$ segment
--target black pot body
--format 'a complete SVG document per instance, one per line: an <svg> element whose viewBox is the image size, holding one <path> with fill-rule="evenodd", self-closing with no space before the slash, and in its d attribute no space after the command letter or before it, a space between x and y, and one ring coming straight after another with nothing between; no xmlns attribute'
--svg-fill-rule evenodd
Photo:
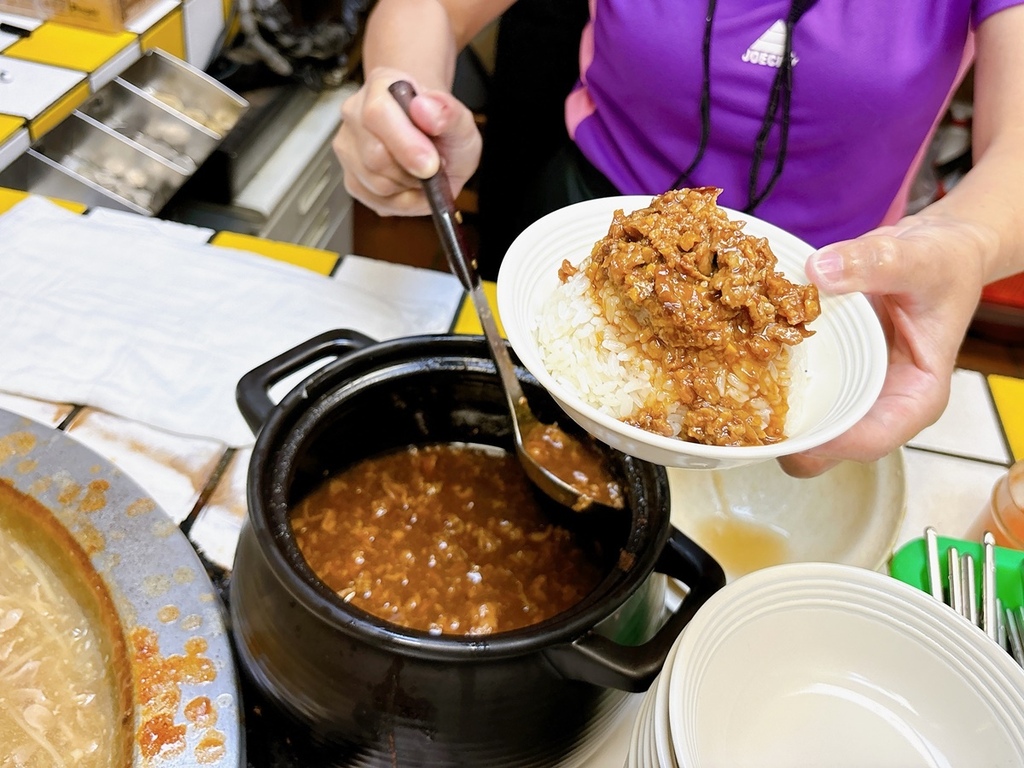
<svg viewBox="0 0 1024 768"><path fill-rule="evenodd" d="M570 752L618 710L628 691L645 690L656 675L673 641L697 607L725 582L718 565L670 525L667 475L662 468L613 452L612 465L625 489L628 511L598 508L581 515L552 504L545 508L552 519L577 531L606 565L606 579L581 605L540 625L486 637L434 636L397 627L343 603L316 579L295 547L288 521L289 508L324 478L367 456L401 446L439 442L481 443L511 449L511 429L501 385L482 338L454 336L420 337L364 346L368 340L341 333L337 340L317 339L254 372L239 384L240 407L259 432L248 477L249 518L241 533L232 574L230 600L235 639L243 667L262 692L353 765L509 766L553 763ZM273 407L266 394L278 378L320 356L337 356ZM539 417L575 429L531 376L518 370L525 394ZM681 607L666 618L663 573L686 582L691 591Z"/></svg>

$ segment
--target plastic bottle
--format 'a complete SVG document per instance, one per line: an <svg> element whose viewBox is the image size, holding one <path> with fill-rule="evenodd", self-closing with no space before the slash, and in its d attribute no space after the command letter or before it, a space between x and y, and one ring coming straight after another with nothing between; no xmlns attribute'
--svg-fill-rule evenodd
<svg viewBox="0 0 1024 768"><path fill-rule="evenodd" d="M998 545L1024 551L1024 459L1018 461L994 485L990 499L988 512L991 518L991 529Z"/></svg>

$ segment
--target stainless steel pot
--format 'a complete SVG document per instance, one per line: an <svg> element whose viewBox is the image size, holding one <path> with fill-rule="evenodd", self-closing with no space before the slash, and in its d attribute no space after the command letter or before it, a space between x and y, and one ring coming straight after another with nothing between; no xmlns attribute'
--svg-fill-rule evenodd
<svg viewBox="0 0 1024 768"><path fill-rule="evenodd" d="M95 574L74 570L82 580L99 579L94 589L108 594L117 616L105 644L123 646L128 668L123 672L131 689L129 718L120 726L130 731L131 767L192 768L200 764L214 768L238 768L246 764L239 686L221 605L202 563L186 537L147 492L118 467L66 433L0 409L0 481L44 507L62 529L48 544L50 548L61 547L60 557L43 557L60 571L59 562L70 560L77 549ZM209 713L200 723L185 716L190 704ZM205 674L186 673L179 660L191 655L193 666ZM122 676L114 654L110 655L116 681ZM8 751L0 743L0 765ZM0 509L0 529L7 524Z"/></svg>
<svg viewBox="0 0 1024 768"><path fill-rule="evenodd" d="M353 765L524 765L550 763L571 752L601 718L622 704L627 691L644 691L658 673L673 642L698 607L725 582L717 562L670 525L667 475L664 469L611 451L612 468L624 485L627 511L604 509L583 515L550 505L547 514L593 540L596 549L608 552L607 573L601 585L578 606L536 626L486 637L433 636L391 625L341 601L315 577L296 548L288 518L290 507L322 479L360 459L394 447L432 442L474 442L511 448L510 423L498 378L483 338L460 336L413 337L377 344L355 333L339 331L313 339L248 374L238 385L238 405L257 435L248 475L249 516L240 536L232 576L230 602L237 649L243 666L263 693ZM528 372L516 371L538 417L574 428ZM274 405L269 390L291 374L333 358ZM690 591L676 611L665 618L665 581L661 573L685 582Z"/></svg>

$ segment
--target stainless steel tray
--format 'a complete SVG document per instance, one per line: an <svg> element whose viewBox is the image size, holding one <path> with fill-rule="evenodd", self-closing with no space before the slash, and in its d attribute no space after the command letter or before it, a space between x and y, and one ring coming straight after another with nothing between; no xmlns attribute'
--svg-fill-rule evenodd
<svg viewBox="0 0 1024 768"><path fill-rule="evenodd" d="M33 149L37 154L47 158L78 177L102 189L130 210L150 215L155 214L187 179L190 174L164 160L161 156L128 139L101 123L81 114L74 113L35 143Z"/></svg>
<svg viewBox="0 0 1024 768"><path fill-rule="evenodd" d="M77 110L80 114L89 117L115 131L129 140L158 155L184 173L190 175L210 154L220 142L220 136L209 129L174 110L127 82L114 80L91 97Z"/></svg>
<svg viewBox="0 0 1024 768"><path fill-rule="evenodd" d="M135 87L175 111L209 130L219 138L223 138L234 126L247 108L247 102L201 71L182 61L159 50L153 50L126 70L117 80Z"/></svg>
<svg viewBox="0 0 1024 768"><path fill-rule="evenodd" d="M157 49L149 52L89 98L71 115L35 142L29 150L0 173L0 185L95 206L125 210L155 216L208 157L249 107L247 102L201 71Z"/></svg>

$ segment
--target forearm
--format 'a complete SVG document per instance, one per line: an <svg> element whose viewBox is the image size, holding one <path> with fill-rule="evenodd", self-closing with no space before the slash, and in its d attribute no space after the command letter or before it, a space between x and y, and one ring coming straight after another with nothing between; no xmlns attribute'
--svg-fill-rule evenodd
<svg viewBox="0 0 1024 768"><path fill-rule="evenodd" d="M948 217L972 225L979 239L984 282L989 282L1024 270L1024 118L1024 51L1019 44L1024 31L1024 6L1015 6L997 13L987 19L977 30L977 54L975 72L973 138L974 166L947 195L925 210L924 214Z"/></svg>
<svg viewBox="0 0 1024 768"><path fill-rule="evenodd" d="M1021 182L1024 177L1024 135L1016 146L989 146L979 158L974 167L942 198L924 210L921 215L951 219L970 225L968 232L979 255L983 282L988 283L1024 270L1024 197Z"/></svg>
<svg viewBox="0 0 1024 768"><path fill-rule="evenodd" d="M368 71L378 67L388 67L415 75L421 87L450 90L454 76L456 56L484 26L503 12L514 0L379 0L368 18L363 46L364 66Z"/></svg>
<svg viewBox="0 0 1024 768"><path fill-rule="evenodd" d="M454 74L455 61L458 51L453 29L446 9L434 0L379 0L368 18L363 46L364 68L369 71L382 66L414 74L420 87L450 90Z"/></svg>

